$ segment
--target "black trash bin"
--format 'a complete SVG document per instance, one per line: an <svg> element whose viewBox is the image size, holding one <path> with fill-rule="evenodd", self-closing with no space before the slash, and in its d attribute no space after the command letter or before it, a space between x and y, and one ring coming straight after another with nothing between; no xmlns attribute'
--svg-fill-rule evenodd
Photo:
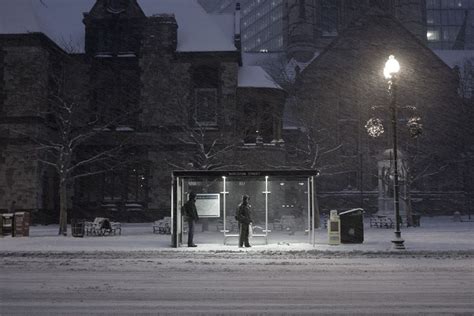
<svg viewBox="0 0 474 316"><path fill-rule="evenodd" d="M85 229L85 225L84 220L72 220L71 223L72 236L75 237L84 237Z"/></svg>
<svg viewBox="0 0 474 316"><path fill-rule="evenodd" d="M0 225L2 225L2 230L1 228L2 234L2 236L13 236L14 215L13 213L12 213L4 213L6 214L2 214L0 218Z"/></svg>
<svg viewBox="0 0 474 316"><path fill-rule="evenodd" d="M340 220L340 225L341 243L363 243L364 239L364 235L363 216L364 210L360 208L356 208L343 212L339 214Z"/></svg>

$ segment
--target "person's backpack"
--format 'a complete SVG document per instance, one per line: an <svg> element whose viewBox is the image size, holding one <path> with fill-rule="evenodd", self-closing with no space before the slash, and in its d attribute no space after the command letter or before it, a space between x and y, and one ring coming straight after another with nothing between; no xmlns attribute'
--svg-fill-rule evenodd
<svg viewBox="0 0 474 316"><path fill-rule="evenodd" d="M183 204L181 208L181 215L188 216L187 212L186 211L186 204Z"/></svg>
<svg viewBox="0 0 474 316"><path fill-rule="evenodd" d="M238 206L236 212L235 219L240 222L241 217L240 210L240 206Z"/></svg>

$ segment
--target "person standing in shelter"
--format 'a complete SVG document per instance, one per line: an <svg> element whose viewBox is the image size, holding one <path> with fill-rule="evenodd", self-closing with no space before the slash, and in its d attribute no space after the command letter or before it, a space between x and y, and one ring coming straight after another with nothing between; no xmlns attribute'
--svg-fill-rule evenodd
<svg viewBox="0 0 474 316"><path fill-rule="evenodd" d="M188 247L197 247L197 245L193 243L194 231L194 223L199 220L199 218L195 204L196 199L196 195L194 192L190 192L189 195L188 200L183 206L183 212L187 219L188 225Z"/></svg>
<svg viewBox="0 0 474 316"><path fill-rule="evenodd" d="M252 247L249 243L249 227L252 222L251 215L251 206L249 203L250 199L248 195L243 195L242 200L238 207L237 211L236 218L239 223L240 228L239 235L239 247L243 247L245 244L245 247Z"/></svg>

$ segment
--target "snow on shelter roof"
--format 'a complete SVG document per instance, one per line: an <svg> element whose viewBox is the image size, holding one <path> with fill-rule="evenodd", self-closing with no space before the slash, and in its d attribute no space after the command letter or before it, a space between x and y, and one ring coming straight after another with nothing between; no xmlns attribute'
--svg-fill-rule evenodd
<svg viewBox="0 0 474 316"><path fill-rule="evenodd" d="M283 89L275 82L274 82L268 74L262 67L258 66L240 66L238 73L238 87L262 88Z"/></svg>
<svg viewBox="0 0 474 316"><path fill-rule="evenodd" d="M0 0L0 34L25 34L35 32L43 33L55 42L61 47L65 48L73 46L80 52L84 52L85 27L82 21L84 12L89 12L95 3L96 0ZM225 34L215 23L197 2L197 0L137 0L146 16L166 13L175 15L178 25L178 38L177 51L186 52L231 51L237 51L231 34Z"/></svg>

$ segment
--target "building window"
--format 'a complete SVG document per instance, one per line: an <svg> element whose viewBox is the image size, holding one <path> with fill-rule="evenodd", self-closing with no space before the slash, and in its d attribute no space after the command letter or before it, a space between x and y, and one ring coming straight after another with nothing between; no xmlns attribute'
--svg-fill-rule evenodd
<svg viewBox="0 0 474 316"><path fill-rule="evenodd" d="M140 166L132 166L128 168L120 171L105 173L103 179L103 201L107 203L136 203L145 204L147 199L147 182L148 180L146 167Z"/></svg>
<svg viewBox="0 0 474 316"><path fill-rule="evenodd" d="M263 142L268 143L273 140L273 130L274 128L273 123L275 114L270 105L262 103L258 104L252 103L247 103L244 107L243 116L241 125L243 129L244 136L243 137L245 143L255 143L258 136Z"/></svg>
<svg viewBox="0 0 474 316"><path fill-rule="evenodd" d="M199 66L193 69L192 77L194 89L194 106L192 111L191 120L192 125L209 126L217 126L218 95L219 81L219 74L218 69L219 68L207 65Z"/></svg>
<svg viewBox="0 0 474 316"><path fill-rule="evenodd" d="M128 170L127 179L127 202L145 202L147 194L146 190L147 186L147 174L145 168L141 166L136 166Z"/></svg>
<svg viewBox="0 0 474 316"><path fill-rule="evenodd" d="M124 187L123 179L120 173L112 172L104 174L103 187L103 200L106 202L115 202L122 201L123 197L123 193Z"/></svg>
<svg viewBox="0 0 474 316"><path fill-rule="evenodd" d="M427 37L428 41L439 41L440 39L440 37L439 30L435 29L429 29L427 32Z"/></svg>
<svg viewBox="0 0 474 316"><path fill-rule="evenodd" d="M217 89L213 88L198 88L193 92L195 92L194 101L195 99L195 104L193 116L194 122L195 124L203 126L217 126Z"/></svg>
<svg viewBox="0 0 474 316"><path fill-rule="evenodd" d="M338 34L337 30L338 18L338 11L337 2L333 0L323 0L321 3L321 17L320 15L321 23L322 36L337 36Z"/></svg>
<svg viewBox="0 0 474 316"><path fill-rule="evenodd" d="M468 19L466 25L466 49L470 49L474 43L471 38L473 30L474 3L470 0L428 0L426 4L427 11L426 12L427 25L429 26L427 36L430 48L435 49L452 49L460 30L466 19ZM469 23L468 24L469 20L473 22Z"/></svg>

